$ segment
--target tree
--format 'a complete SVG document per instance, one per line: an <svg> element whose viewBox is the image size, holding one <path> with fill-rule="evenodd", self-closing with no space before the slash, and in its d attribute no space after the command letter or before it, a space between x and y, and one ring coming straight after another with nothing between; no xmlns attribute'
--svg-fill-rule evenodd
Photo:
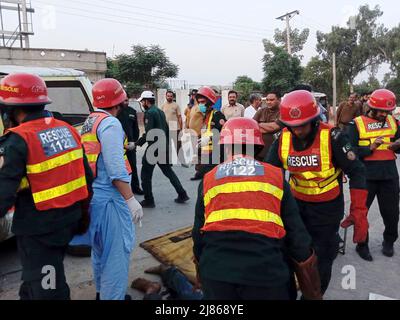
<svg viewBox="0 0 400 320"><path fill-rule="evenodd" d="M290 36L291 48L292 54L296 54L303 50L303 48L309 36L310 30L306 28L301 31L299 29L295 28L296 29L290 29ZM274 40L277 44L279 46L283 48L286 48L287 44L287 34L286 29L283 30L275 29ZM302 59L302 56L297 56L301 59Z"/></svg>
<svg viewBox="0 0 400 320"><path fill-rule="evenodd" d="M378 44L378 48L383 56L385 61L389 63L392 71L393 75L399 77L400 75L400 25L393 28L386 33L384 37L382 37L380 43Z"/></svg>
<svg viewBox="0 0 400 320"><path fill-rule="evenodd" d="M304 69L302 77L302 82L310 84L314 89L315 91L322 92L328 95L329 99L333 98L332 97L332 70L330 61L320 59L318 56L316 56L311 58L307 65Z"/></svg>
<svg viewBox="0 0 400 320"><path fill-rule="evenodd" d="M330 33L317 32L317 41L318 39L317 50L323 60L329 61L333 53L336 53L337 71L341 78L349 84L351 93L353 91L354 79L362 72L372 67L373 68L377 66L382 62L384 58L379 46L383 38L388 31L382 24L378 24L377 20L383 13L377 5L374 9L370 9L368 5L364 5L359 8L359 12L354 19L349 19L348 24L349 28L333 27Z"/></svg>
<svg viewBox="0 0 400 320"><path fill-rule="evenodd" d="M250 77L243 75L245 76L238 76L234 83L234 90L240 93L238 101L242 104L244 105L246 104L251 93L262 90L261 89L261 84L252 80Z"/></svg>
<svg viewBox="0 0 400 320"><path fill-rule="evenodd" d="M140 45L133 45L131 55L123 54L118 56L113 60L108 60L107 65L108 69L107 74L119 80L129 88L137 88L141 86L143 88L154 89L160 85L168 78L177 77L179 69L177 65L173 64L167 56L164 49L157 45L146 46Z"/></svg>
<svg viewBox="0 0 400 320"><path fill-rule="evenodd" d="M264 40L264 45L266 53L263 59L264 64L263 68L265 76L262 82L263 91L267 92L271 90L279 90L281 93L290 91L293 87L299 83L301 77L302 71L300 60L298 57L289 55L282 47L277 46L266 40Z"/></svg>
<svg viewBox="0 0 400 320"><path fill-rule="evenodd" d="M373 76L370 76L368 80L369 81L363 81L360 83L354 86L355 92L362 94L374 91L375 90L381 88L381 84L377 78Z"/></svg>

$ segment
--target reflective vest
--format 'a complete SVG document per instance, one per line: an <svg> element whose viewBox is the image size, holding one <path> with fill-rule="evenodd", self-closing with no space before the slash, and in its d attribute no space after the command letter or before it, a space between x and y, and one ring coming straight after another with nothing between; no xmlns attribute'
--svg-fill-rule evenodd
<svg viewBox="0 0 400 320"><path fill-rule="evenodd" d="M97 175L97 161L99 156L101 152L101 144L97 136L97 131L98 127L103 120L109 116L108 114L101 112L92 112L89 116L85 122L81 130L81 141L84 147L87 158L95 179ZM129 175L132 173L131 167L127 158L126 151L125 149L124 154L125 165ZM128 142L126 137L124 141L124 146L126 146Z"/></svg>
<svg viewBox="0 0 400 320"><path fill-rule="evenodd" d="M280 169L246 156L240 156L221 164L205 175L203 183L205 214L205 223L202 229L203 232L218 231L241 231L253 234L259 234L271 238L282 239L286 234L281 217L281 203L283 195L283 187L284 177Z"/></svg>
<svg viewBox="0 0 400 320"><path fill-rule="evenodd" d="M295 151L293 145L291 132L286 127L282 132L279 142L279 155L284 168L289 171L290 175L289 181L294 197L300 200L308 202L323 202L332 200L339 196L340 192L340 186L337 178L341 175L341 170L334 167L332 162L331 145L331 136L330 131L332 127L324 123L320 123L316 136L312 145L304 151Z"/></svg>
<svg viewBox="0 0 400 320"><path fill-rule="evenodd" d="M388 149L388 147L394 138L397 131L397 123L392 115L388 115L382 129L382 123L378 122L374 119L364 116L360 116L354 119L359 133L359 139L358 144L359 146L368 147L379 137L383 137L384 143L377 148L371 155L364 158L363 160L368 161L372 161L395 160L396 156L394 152Z"/></svg>
<svg viewBox="0 0 400 320"><path fill-rule="evenodd" d="M62 121L49 117L43 118L26 122L9 130L23 138L26 143L28 150L28 155L26 167L26 176L22 179L19 190L27 189L31 190L35 206L40 211L59 208L66 208L81 200L86 199L88 195L83 159L83 152L79 134L73 127Z"/></svg>
<svg viewBox="0 0 400 320"><path fill-rule="evenodd" d="M213 135L211 125L215 110L212 110L210 114L209 112L208 119L206 118L207 123L206 130L203 134L203 136L207 136L209 137L209 141L208 145L201 147L201 149L202 153L207 154L211 153L213 149L212 139Z"/></svg>

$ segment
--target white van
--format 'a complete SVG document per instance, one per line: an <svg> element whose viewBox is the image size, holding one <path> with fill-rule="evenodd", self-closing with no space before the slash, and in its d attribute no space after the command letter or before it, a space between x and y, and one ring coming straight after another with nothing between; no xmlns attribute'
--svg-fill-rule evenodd
<svg viewBox="0 0 400 320"><path fill-rule="evenodd" d="M53 104L47 105L46 109L53 112L55 117L61 117L65 121L76 127L82 125L89 114L93 109L92 104L92 84L83 71L67 68L55 68L29 67L9 65L0 65L0 78L12 73L21 72L35 74L41 77L45 80L48 90L49 96ZM14 211L10 210L6 217L0 219L0 242L12 237L11 228L11 224ZM4 112L0 109L0 135L2 135L4 130L3 120Z"/></svg>

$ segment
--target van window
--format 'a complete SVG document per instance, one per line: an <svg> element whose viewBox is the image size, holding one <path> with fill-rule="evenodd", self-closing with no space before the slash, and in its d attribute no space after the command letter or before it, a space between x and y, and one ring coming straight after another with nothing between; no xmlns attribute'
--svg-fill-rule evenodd
<svg viewBox="0 0 400 320"><path fill-rule="evenodd" d="M49 96L52 101L52 103L45 108L54 112L58 112L64 115L72 114L77 115L88 115L90 112L90 107L89 99L79 81L46 81Z"/></svg>

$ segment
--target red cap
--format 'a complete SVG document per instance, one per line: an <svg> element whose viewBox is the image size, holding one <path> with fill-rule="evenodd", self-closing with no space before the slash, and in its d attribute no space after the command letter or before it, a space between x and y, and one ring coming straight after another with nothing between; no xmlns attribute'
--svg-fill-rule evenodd
<svg viewBox="0 0 400 320"><path fill-rule="evenodd" d="M212 102L212 104L215 104L217 101L217 97L213 89L209 88L211 87L204 86L199 89L196 95L196 100L198 96L202 96L206 98Z"/></svg>
<svg viewBox="0 0 400 320"><path fill-rule="evenodd" d="M317 103L313 95L309 91L303 90L298 90L290 93L284 96L281 102L280 109L280 121L282 122L287 126L292 127L301 126L311 121L316 118L320 115L320 108Z"/></svg>
<svg viewBox="0 0 400 320"><path fill-rule="evenodd" d="M14 73L3 78L0 83L0 103L4 105L15 106L43 105L50 104L51 100L49 99L46 85L43 79L36 75L25 73Z"/></svg>
<svg viewBox="0 0 400 320"><path fill-rule="evenodd" d="M93 99L93 106L97 108L104 109L110 108L116 106L120 104L127 99L127 95L120 82L115 79L109 78L104 79L100 80L95 83L92 89Z"/></svg>
<svg viewBox="0 0 400 320"><path fill-rule="evenodd" d="M386 111L393 111L396 107L396 98L395 94L391 91L386 89L378 89L372 93L367 103L370 108L375 109Z"/></svg>
<svg viewBox="0 0 400 320"><path fill-rule="evenodd" d="M253 145L260 145L264 146L264 143L260 129L258 124L255 120L247 118L231 118L226 122L221 131L219 143L224 144Z"/></svg>

